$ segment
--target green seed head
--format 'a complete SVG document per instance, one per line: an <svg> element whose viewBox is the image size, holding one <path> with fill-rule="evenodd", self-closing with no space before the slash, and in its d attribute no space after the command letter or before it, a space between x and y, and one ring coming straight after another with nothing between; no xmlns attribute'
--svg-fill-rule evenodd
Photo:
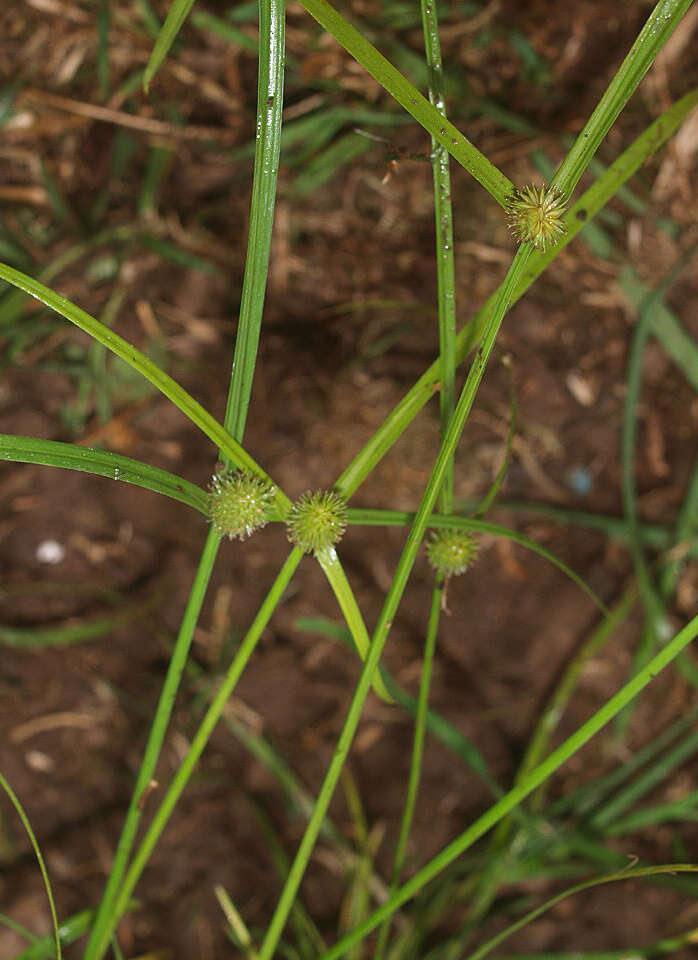
<svg viewBox="0 0 698 960"><path fill-rule="evenodd" d="M320 553L332 548L342 537L347 525L345 501L337 494L330 491L305 492L293 505L287 519L287 531L288 539L305 553Z"/></svg>
<svg viewBox="0 0 698 960"><path fill-rule="evenodd" d="M554 187L530 185L516 191L509 201L507 208L510 228L517 241L530 243L539 250L545 250L547 246L556 242L566 231L563 220L567 198Z"/></svg>
<svg viewBox="0 0 698 960"><path fill-rule="evenodd" d="M426 547L427 555L429 562L439 577L445 579L464 573L471 564L477 554L478 544L472 535L466 531L459 529L442 529L435 532Z"/></svg>
<svg viewBox="0 0 698 960"><path fill-rule="evenodd" d="M218 535L230 538L247 539L255 530L263 528L269 520L274 497L274 490L271 484L260 477L240 471L214 474L211 482L209 496L209 516Z"/></svg>

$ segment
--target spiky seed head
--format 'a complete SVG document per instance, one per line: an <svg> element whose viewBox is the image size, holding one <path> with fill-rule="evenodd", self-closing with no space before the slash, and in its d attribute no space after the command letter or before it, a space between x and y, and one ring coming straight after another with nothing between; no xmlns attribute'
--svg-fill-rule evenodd
<svg viewBox="0 0 698 960"><path fill-rule="evenodd" d="M263 478L241 471L215 473L210 484L209 497L209 515L214 528L219 535L242 540L248 538L255 530L263 528L270 518L274 497L274 487Z"/></svg>
<svg viewBox="0 0 698 960"><path fill-rule="evenodd" d="M445 579L464 573L472 563L477 553L478 545L474 537L464 529L441 529L434 532L426 547L427 555L429 562L439 577Z"/></svg>
<svg viewBox="0 0 698 960"><path fill-rule="evenodd" d="M554 243L567 231L563 220L567 198L555 187L548 188L544 184L539 187L530 185L516 191L509 201L507 208L510 229L519 243L528 242L542 251L549 245Z"/></svg>
<svg viewBox="0 0 698 960"><path fill-rule="evenodd" d="M287 534L289 541L306 553L321 553L332 548L343 536L347 523L346 503L341 496L331 491L307 491L293 505L287 518Z"/></svg>

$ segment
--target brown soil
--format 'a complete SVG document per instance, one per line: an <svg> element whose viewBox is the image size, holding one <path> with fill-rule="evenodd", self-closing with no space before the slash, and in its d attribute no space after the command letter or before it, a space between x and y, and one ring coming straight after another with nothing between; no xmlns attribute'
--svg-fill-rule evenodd
<svg viewBox="0 0 698 960"><path fill-rule="evenodd" d="M60 626L149 600L149 608L99 640L43 652L4 649L0 669L0 768L24 804L46 857L62 917L95 903L102 888L206 528L198 515L153 493L79 474L11 464L0 466L0 623L17 627ZM216 147L168 134L132 133L136 148L124 175L110 179L110 152L122 126L82 116L79 104L97 103L93 5L29 0L0 13L0 83L20 78L22 88L0 146L0 189L5 227L31 238L38 269L85 236L85 218L100 189L110 187L98 227L135 223L148 144L176 147L151 228L219 266L217 276L177 266L143 249L128 249L115 280L91 280L84 257L59 275L59 290L98 316L117 283L125 294L114 327L137 345L166 351L168 371L217 416L223 415L244 259L251 164L229 160L226 149L247 144L254 127L255 59L190 25L152 96L108 101L115 110L169 123L173 103L187 122L215 129ZM432 193L428 164L404 160L389 180L379 144L306 198L293 193L294 170L282 162L269 294L245 446L291 496L330 484L435 355ZM619 433L628 342L634 317L614 281L628 262L647 286L661 279L695 234L694 143L651 159L632 186L649 207L645 219L614 201L613 255L601 260L579 241L570 246L509 316L458 454L456 495L468 499L486 492L501 460L509 415L507 355L514 373L519 432L502 496L621 515ZM598 619L593 603L548 563L505 542L484 537L477 566L450 589L434 674L432 705L477 745L499 782L509 784L545 698L564 665ZM287 810L275 779L224 728L218 729L136 892L142 906L121 925L124 954L205 960L233 955L213 889L222 883L252 928L265 925L280 889L250 801L262 805L292 853L304 824ZM502 1L482 5L487 42L476 46L470 31L446 30L443 54L470 86L463 103L453 104L453 119L516 183L532 180L531 136L505 130L476 106L485 97L546 132L535 143L557 163L561 137L578 131L651 7L637 0L612 9L596 0ZM230 710L271 740L311 791L318 789L358 671L354 657L336 642L297 630L299 616L340 617L318 565L306 559L240 683ZM159 396L124 392L106 425L90 409L77 437L66 425L65 407L75 403L76 387L65 366L86 343L83 335L58 322L15 357L12 337L0 328L5 362L0 390L0 431L102 445L206 484L215 464L210 443ZM511 939L510 950L616 949L655 941L696 923L695 908L666 888L623 884L575 897ZM636 472L643 517L673 523L694 462L698 400L656 343L647 349ZM287 552L283 530L272 527L243 544L224 544L194 644L194 660L213 673L223 637L243 635ZM385 832L376 865L387 874L409 765L410 726L404 714L369 700L349 764L372 827ZM501 280L513 248L499 210L462 170L454 170L459 318L464 322ZM423 863L491 802L481 781L436 741L429 740L411 850L412 864ZM386 98L325 36L311 50L309 20L293 5L289 10L287 103L299 113L317 78L333 80L328 103L384 105ZM659 676L640 702L625 744L604 736L570 761L552 785L558 795L618 761L687 709L693 694L674 673ZM439 412L432 403L356 495L354 505L412 509L419 501L437 445ZM628 553L599 535L500 512L496 513L571 564L608 603L619 597L632 571ZM599 154L608 162L666 106L697 83L694 16L680 39L645 81ZM3 803L0 911L40 933L50 929L45 898L32 852L8 804ZM404 540L402 530L350 530L340 553L368 624L374 624ZM639 612L586 671L558 731L562 738L593 712L626 677L641 627ZM405 686L416 689L431 580L421 557L394 624L384 660ZM345 886L340 862L322 844L302 888L305 905L331 939ZM111 91L145 62L150 40L136 29L136 4L111 3ZM653 862L695 858L696 830L669 826L614 847ZM186 680L157 776L166 784L193 734L202 703L196 682ZM698 266L695 258L667 299L686 329L697 337ZM698 571L688 566L672 611L676 626L695 613ZM547 69L547 81L527 74L505 27L524 35ZM409 153L429 149L424 135L412 124L387 134ZM61 223L47 196L38 157L62 193L69 211ZM38 561L36 548L48 538L65 546L65 558L54 567ZM560 886L540 884L507 888L502 897L530 893L537 904ZM695 788L695 773L688 764L658 798ZM14 957L22 941L0 927L0 957ZM352 11L363 22L376 17L381 5L361 1ZM379 299L405 306L349 311L346 305ZM574 493L573 470L589 472L589 495ZM349 834L348 810L338 794L332 813ZM372 347L400 325L394 344L374 357ZM407 30L400 39L419 52L419 33ZM226 4L205 6L223 17Z"/></svg>

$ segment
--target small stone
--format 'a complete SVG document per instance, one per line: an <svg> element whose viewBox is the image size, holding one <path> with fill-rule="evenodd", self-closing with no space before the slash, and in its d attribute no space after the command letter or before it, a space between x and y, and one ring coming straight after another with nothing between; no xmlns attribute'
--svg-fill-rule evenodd
<svg viewBox="0 0 698 960"><path fill-rule="evenodd" d="M50 565L58 565L64 560L66 551L64 545L53 539L46 539L39 543L36 549L35 555L38 562Z"/></svg>

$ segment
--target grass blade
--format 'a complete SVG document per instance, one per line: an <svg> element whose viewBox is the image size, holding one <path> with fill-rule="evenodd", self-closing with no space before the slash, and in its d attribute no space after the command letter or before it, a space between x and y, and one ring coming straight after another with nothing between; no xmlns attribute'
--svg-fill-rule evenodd
<svg viewBox="0 0 698 960"><path fill-rule="evenodd" d="M62 956L61 942L55 904L50 881L43 857L35 835L27 816L20 802L5 777L0 772L0 785L8 797L15 809L29 838L38 862L47 896L53 929L53 944L55 948L56 960L61 960Z"/></svg>
<svg viewBox="0 0 698 960"><path fill-rule="evenodd" d="M19 935L30 943L33 944L37 943L39 939L26 928L9 917L3 914L0 914L0 923ZM56 948L52 940L50 946L51 951Z"/></svg>
<svg viewBox="0 0 698 960"><path fill-rule="evenodd" d="M236 449L242 441L263 307L278 163L263 162L278 156L283 94L283 55L285 26L283 0L259 0L258 120L253 183L253 199L267 198L266 205L257 213L252 210L247 244L255 253L246 263L235 356L241 351L241 362L233 365L224 425L217 433L216 443L225 462L239 465ZM86 950L85 960L101 960L108 947L111 935L129 899L121 895L125 886L133 889L171 812L192 771L223 708L225 700L215 699L192 745L188 773L184 763L179 769L180 779L172 784L135 856L128 874L124 874L140 820L139 799L154 770L193 635L217 554L220 538L211 528L207 537L181 624L134 791L97 917ZM149 82L192 4L178 4L176 0L155 45L161 53L151 56ZM274 598L273 587L253 624L247 658L251 655L258 638L253 635L254 628L270 615L281 595ZM289 579L301 557L293 552L276 580L278 584L290 568ZM282 494L276 499L283 511L291 504ZM173 17L178 17L177 8L182 18L173 30ZM248 661L242 656L241 671Z"/></svg>
<svg viewBox="0 0 698 960"><path fill-rule="evenodd" d="M144 71L142 80L144 92L148 92L152 80L165 59L195 0L172 0L165 20L158 32L149 60Z"/></svg>
<svg viewBox="0 0 698 960"><path fill-rule="evenodd" d="M664 823L675 821L682 822L698 822L698 791L692 791L680 800L632 812L605 828L605 836L622 836L634 831L658 826Z"/></svg>
<svg viewBox="0 0 698 960"><path fill-rule="evenodd" d="M639 749L621 766L587 784L583 784L559 800L554 802L547 810L549 814L556 817L564 815L570 811L578 818L588 816L595 808L599 808L615 788L632 777L655 757L664 753L671 744L677 742L679 737L693 725L698 715L698 708L694 708L654 736L645 746Z"/></svg>
<svg viewBox="0 0 698 960"><path fill-rule="evenodd" d="M432 593L416 710L407 789L401 817L399 830L392 867L389 894L395 893L405 865L409 835L413 820L420 783L425 736L427 724L428 699L440 617L445 589L443 583L434 585ZM379 932L373 960L382 960L388 941L392 920L391 916L385 920Z"/></svg>
<svg viewBox="0 0 698 960"><path fill-rule="evenodd" d="M153 849L193 771L243 671L298 565L303 555L297 548L291 551L268 593L191 742L191 746L177 770L131 862L115 897L110 911L112 922L124 912L134 888L147 864Z"/></svg>
<svg viewBox="0 0 698 960"><path fill-rule="evenodd" d="M99 84L99 97L104 102L109 96L109 77L110 71L108 43L110 22L108 0L99 0L96 14L97 26L97 73Z"/></svg>
<svg viewBox="0 0 698 960"><path fill-rule="evenodd" d="M31 437L0 434L0 461L9 461L43 465L83 472L136 485L179 501L208 516L207 495L203 489L176 475L136 460L109 452L58 441L52 441Z"/></svg>
<svg viewBox="0 0 698 960"><path fill-rule="evenodd" d="M152 597L146 601L131 605L119 613L108 617L89 620L57 627L40 629L34 628L13 628L0 625L0 646L12 647L32 650L66 646L94 639L135 619L152 608L154 601Z"/></svg>
<svg viewBox="0 0 698 960"><path fill-rule="evenodd" d="M530 252L528 245L523 245L515 256L483 339L483 343L473 364L430 477L418 511L409 533L373 636L369 653L356 686L343 726L319 793L316 805L303 837L260 950L259 960L271 960L284 927L335 787L358 724L369 687L378 663L431 513L441 488L446 470L460 436L480 382L513 286ZM351 947L355 941L345 938L342 942Z"/></svg>
<svg viewBox="0 0 698 960"><path fill-rule="evenodd" d="M451 515L431 514L426 521L426 527L440 529L444 528L461 529L489 534L506 539L534 552L547 560L574 582L594 603L604 615L609 614L606 606L584 580L555 555L520 532L501 525L482 520ZM348 508L347 513L349 524L373 526L401 526L413 524L417 515L413 513L397 511Z"/></svg>
<svg viewBox="0 0 698 960"><path fill-rule="evenodd" d="M635 776L629 784L613 798L605 802L597 814L591 819L590 824L594 829L602 830L616 818L665 779L667 775L698 753L698 731L690 731L671 750L662 753L654 763L641 773Z"/></svg>
<svg viewBox="0 0 698 960"><path fill-rule="evenodd" d="M61 944L67 946L80 938L88 930L94 914L93 910L83 910L60 922L58 926L58 933ZM15 960L52 960L56 957L54 936L46 936L37 940L13 959Z"/></svg>
<svg viewBox="0 0 698 960"><path fill-rule="evenodd" d="M472 512L475 519L486 515L492 506L499 492L508 471L510 458L514 440L516 435L517 419L517 407L511 370L507 363L510 379L509 424L501 464L488 491Z"/></svg>
<svg viewBox="0 0 698 960"><path fill-rule="evenodd" d="M248 241L240 308L240 313L225 420L226 429L242 443L247 415L261 327L266 289L281 140L284 70L285 28L283 7L278 0L261 2L259 9L260 46L258 70L257 127Z"/></svg>
<svg viewBox="0 0 698 960"><path fill-rule="evenodd" d="M246 960L256 960L256 956L251 935L242 917L225 889L220 885L215 885L214 890L215 894L229 927L229 935L237 948L242 953Z"/></svg>
<svg viewBox="0 0 698 960"><path fill-rule="evenodd" d="M442 716L432 709L427 709L426 724L428 731L445 746L461 761L479 776L495 798L502 796L504 791L496 782L491 775L484 759L476 747ZM299 630L313 634L320 634L352 646L353 641L349 632L345 626L321 617L301 617L295 621L294 626ZM412 717L416 716L418 701L399 686L387 668L380 667L381 673L389 692L396 702L406 710Z"/></svg>
<svg viewBox="0 0 698 960"><path fill-rule="evenodd" d="M639 401L643 375L642 364L645 347L651 333L653 305L661 300L665 293L671 287L698 247L697 243L687 250L658 287L639 308L637 323L633 332L627 364L626 386L621 433L621 489L625 517L631 537L631 550L635 575L645 615L643 635L634 657L634 664L636 668L644 662L654 649L667 622L663 600L654 583L639 534L639 523L635 485L634 466L637 425L636 411ZM628 711L619 718L619 729L624 732L632 714Z"/></svg>
<svg viewBox="0 0 698 960"><path fill-rule="evenodd" d="M154 772L188 654L190 645L206 592L218 546L219 539L212 527L210 527L182 618L178 634L152 724L115 856L105 889L85 951L85 959L102 956L108 947L116 921L126 909L129 896L117 908L116 894L126 866L128 856L134 843L142 813L140 803Z"/></svg>
<svg viewBox="0 0 698 960"><path fill-rule="evenodd" d="M678 101L648 127L569 210L564 219L567 232L559 244L542 253L538 250L532 254L512 295L511 306L517 301L558 254L597 213L639 168L645 160L663 144L678 128L688 113L698 105L698 88ZM439 377L439 365L436 361L425 372L386 418L383 423L339 477L334 489L346 497L350 497L432 396L437 388ZM456 362L461 363L479 341L498 293L497 290L459 333L456 341Z"/></svg>
<svg viewBox="0 0 698 960"><path fill-rule="evenodd" d="M584 665L599 650L629 613L636 598L635 588L631 586L602 623L594 630L571 660L552 695L544 706L515 776L514 785L522 781L530 770L539 764L543 758L553 732L562 716ZM478 881L471 898L471 902L466 921L468 929L483 919L495 897L498 886L509 871L510 867L508 854L520 842L519 835L513 832L513 815L501 820L490 839L487 855L488 864ZM532 797L531 811L538 814L543 806L547 780Z"/></svg>
<svg viewBox="0 0 698 960"><path fill-rule="evenodd" d="M643 303L647 304L646 309L652 314L651 333L659 342L664 350L676 365L693 389L698 393L698 346L693 338L686 332L673 312L660 300L654 300L650 305L647 302L653 291L643 285L632 269L628 268L621 273L618 282L619 286L635 308L639 309Z"/></svg>
<svg viewBox="0 0 698 960"><path fill-rule="evenodd" d="M693 0L659 0L595 109L560 166L551 183L568 196L577 184L603 139L658 54L691 4Z"/></svg>
<svg viewBox="0 0 698 960"><path fill-rule="evenodd" d="M326 0L300 0L302 7L334 37L337 41L400 105L486 189L501 206L505 207L514 190L514 185L449 121L355 28L348 23Z"/></svg>
<svg viewBox="0 0 698 960"><path fill-rule="evenodd" d="M200 29L210 31L226 41L242 49L256 54L258 49L258 43L239 28L228 22L207 12L197 11L192 14L192 23Z"/></svg>
<svg viewBox="0 0 698 960"><path fill-rule="evenodd" d="M695 542L698 531L698 459L694 464L691 476L677 520L675 534L675 542L685 548L679 556L672 555L662 573L660 584L661 595L666 602L673 594L677 585L686 560L695 553L696 546Z"/></svg>
<svg viewBox="0 0 698 960"><path fill-rule="evenodd" d="M99 247L112 243L127 243L137 235L139 228L131 225L123 225L95 233L88 242L75 244L66 250L43 268L38 275L42 282L50 283L64 270L84 256L95 253ZM24 310L27 293L20 289L11 289L0 300L0 329L10 327L19 321Z"/></svg>
<svg viewBox="0 0 698 960"><path fill-rule="evenodd" d="M359 608L345 573L338 559L335 551L332 549L327 552L318 554L316 558L332 588L349 630L356 650L364 662L370 646L370 639ZM393 700L386 687L378 671L373 680L372 686L377 696L386 703L392 704Z"/></svg>
<svg viewBox="0 0 698 960"><path fill-rule="evenodd" d="M456 859L546 780L608 723L692 642L698 634L698 616L696 616L644 667L611 698L584 724L540 764L518 785L513 788L419 871L366 920L324 954L317 960L338 960L351 945L366 936L369 932L422 889L426 884Z"/></svg>
<svg viewBox="0 0 698 960"><path fill-rule="evenodd" d="M664 612L662 601L652 583L649 569L640 539L634 473L634 464L637 428L637 418L636 413L639 402L643 376L642 365L644 349L652 330L653 307L662 300L692 256L698 246L694 245L681 258L655 290L651 292L639 307L637 321L633 334L628 357L621 440L622 491L625 517L631 537L631 547L635 572L650 634L653 638L659 633Z"/></svg>
<svg viewBox="0 0 698 960"><path fill-rule="evenodd" d="M572 510L550 504L531 501L503 500L496 504L497 509L513 512L515 514L529 514L542 517L560 525L571 525L598 532L609 538L624 543L630 542L630 534L623 518L579 510ZM668 549L675 541L669 525L651 524L641 524L640 531L642 542L656 550ZM461 512L470 512L478 507L478 501L459 501L457 505Z"/></svg>
<svg viewBox="0 0 698 960"><path fill-rule="evenodd" d="M0 264L0 277L34 297L90 335L93 339L102 344L136 370L166 396L194 423L210 438L237 467L268 479L264 472L229 433L196 401L178 384L155 364L126 341L79 307L32 278L4 264ZM281 490L276 487L276 498L280 507L284 509L291 504Z"/></svg>
<svg viewBox="0 0 698 960"><path fill-rule="evenodd" d="M434 203L439 347L441 440L443 440L455 405L455 367L456 308L453 213L451 199L451 182L448 151L432 136L431 141L431 157ZM441 116L446 117L444 76L436 4L427 0L421 0L420 4L425 53L429 82L429 100ZM452 459L447 469L440 501L441 513L449 514L453 507L453 477L454 463ZM383 951L378 950L374 960L378 960Z"/></svg>
<svg viewBox="0 0 698 960"><path fill-rule="evenodd" d="M597 627L591 633L570 661L554 691L542 711L523 758L517 778L522 777L541 762L550 742L551 737L559 722L571 698L584 666L599 652L620 625L629 615L636 601L636 586L631 585L609 612L608 617ZM534 812L540 812L544 804L544 786L535 797Z"/></svg>
<svg viewBox="0 0 698 960"><path fill-rule="evenodd" d="M558 894L514 923L493 937L472 953L467 956L464 960L483 960L493 949L510 936L546 912L560 902L575 894L594 887L616 882L654 876L662 874L672 874L692 872L698 872L698 865L692 864L669 864L665 865L622 870L604 877L592 879L576 885Z"/></svg>

